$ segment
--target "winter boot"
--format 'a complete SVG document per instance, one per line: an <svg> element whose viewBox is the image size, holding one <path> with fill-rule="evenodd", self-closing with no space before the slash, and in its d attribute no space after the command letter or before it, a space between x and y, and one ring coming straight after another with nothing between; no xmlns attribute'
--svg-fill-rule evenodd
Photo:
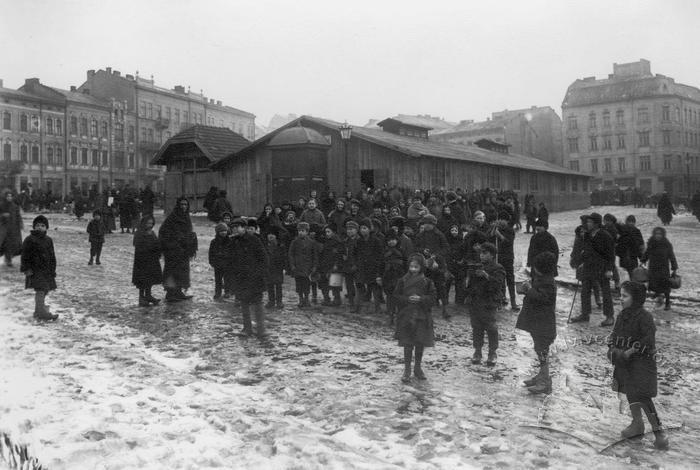
<svg viewBox="0 0 700 470"><path fill-rule="evenodd" d="M53 321L57 319L59 315L50 313L48 307L44 304L46 292L40 291L35 291L35 305L34 318L38 320L47 321Z"/></svg>
<svg viewBox="0 0 700 470"><path fill-rule="evenodd" d="M101 265L101 262L99 257L97 257L95 261L96 266L97 265Z"/></svg>
<svg viewBox="0 0 700 470"><path fill-rule="evenodd" d="M304 298L303 294L298 294L299 300L298 304L297 305L298 308L301 309L305 308L304 299Z"/></svg>
<svg viewBox="0 0 700 470"><path fill-rule="evenodd" d="M670 293L666 293L665 296L665 305L664 310L667 311L671 310Z"/></svg>
<svg viewBox="0 0 700 470"><path fill-rule="evenodd" d="M415 349L415 355L414 376L419 380L426 380L426 377L421 367L422 362L423 350L423 346L416 346Z"/></svg>
<svg viewBox="0 0 700 470"><path fill-rule="evenodd" d="M540 365L540 367L537 374L530 378L523 381L524 386L527 387L531 387L535 385L538 381L542 375L542 368Z"/></svg>
<svg viewBox="0 0 700 470"><path fill-rule="evenodd" d="M590 318L589 315L583 313L575 317L571 318L570 323L588 322Z"/></svg>
<svg viewBox="0 0 700 470"><path fill-rule="evenodd" d="M601 327L605 327L614 325L614 317L612 316L608 316L602 321L600 325Z"/></svg>
<svg viewBox="0 0 700 470"><path fill-rule="evenodd" d="M654 445L656 449L663 450L667 450L669 447L669 442L668 437L666 432L663 428L661 423L656 413L647 413L647 417L652 427L655 436L655 440Z"/></svg>
<svg viewBox="0 0 700 470"><path fill-rule="evenodd" d="M264 316L264 312L261 304L262 303L258 302L253 305L253 309L255 317L256 325L256 333L258 338L263 338L267 336L265 327Z"/></svg>
<svg viewBox="0 0 700 470"><path fill-rule="evenodd" d="M482 361L482 354L481 350L475 350L475 351L472 357L471 362L473 364L480 364Z"/></svg>
<svg viewBox="0 0 700 470"><path fill-rule="evenodd" d="M486 363L487 366L491 367L495 366L497 358L497 354L496 351L489 351L489 352Z"/></svg>
<svg viewBox="0 0 700 470"><path fill-rule="evenodd" d="M413 348L409 346L404 346L404 373L401 380L404 384L410 382L411 374L411 363L413 351Z"/></svg>
<svg viewBox="0 0 700 470"><path fill-rule="evenodd" d="M242 307L243 328L241 333L246 336L252 336L253 334L252 324L250 312L250 306L247 304L243 304Z"/></svg>
<svg viewBox="0 0 700 470"><path fill-rule="evenodd" d="M192 295L188 295L183 292L182 289L177 289L176 292L176 296L181 300L189 300L193 298L193 296Z"/></svg>
<svg viewBox="0 0 700 470"><path fill-rule="evenodd" d="M622 437L627 439L641 437L645 432L643 419L642 418L642 407L640 403L634 402L636 403L630 403L629 405L632 417L632 421L631 424L621 431Z"/></svg>
<svg viewBox="0 0 700 470"><path fill-rule="evenodd" d="M151 305L145 297L144 289L139 289L139 299L138 303L139 307L147 307Z"/></svg>
<svg viewBox="0 0 700 470"><path fill-rule="evenodd" d="M88 265L93 265L93 257L90 257L90 259L88 263Z"/></svg>
<svg viewBox="0 0 700 470"><path fill-rule="evenodd" d="M549 374L549 367L548 363L545 363L540 366L540 373L533 386L528 387L528 391L533 394L550 394L552 391L552 383L551 378Z"/></svg>
<svg viewBox="0 0 700 470"><path fill-rule="evenodd" d="M160 303L161 299L160 299L153 297L151 289L153 288L151 287L147 287L144 292L145 296L145 299L149 302L154 305L156 305Z"/></svg>

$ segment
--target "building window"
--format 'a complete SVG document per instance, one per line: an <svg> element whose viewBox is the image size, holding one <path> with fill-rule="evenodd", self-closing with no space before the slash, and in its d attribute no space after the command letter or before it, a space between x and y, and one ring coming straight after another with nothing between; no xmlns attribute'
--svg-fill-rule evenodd
<svg viewBox="0 0 700 470"><path fill-rule="evenodd" d="M81 148L81 165L86 166L88 165L88 149L86 148Z"/></svg>
<svg viewBox="0 0 700 470"><path fill-rule="evenodd" d="M74 136L78 134L78 130L77 117L73 116L71 116L70 121L70 135Z"/></svg>
<svg viewBox="0 0 700 470"><path fill-rule="evenodd" d="M511 184L513 190L520 190L521 184L521 179L520 172L517 170L511 170L511 175L512 179Z"/></svg>
<svg viewBox="0 0 700 470"><path fill-rule="evenodd" d="M165 135L166 140L171 138L171 132L166 130Z"/></svg>
<svg viewBox="0 0 700 470"><path fill-rule="evenodd" d="M146 104L145 102L141 102L140 105L140 116L142 117L146 117Z"/></svg>
<svg viewBox="0 0 700 470"><path fill-rule="evenodd" d="M6 162L11 160L11 143L7 142L3 144L3 158Z"/></svg>
<svg viewBox="0 0 700 470"><path fill-rule="evenodd" d="M25 114L21 114L20 119L20 131L25 132L29 131L28 130L28 116Z"/></svg>
<svg viewBox="0 0 700 470"><path fill-rule="evenodd" d="M124 127L123 123L118 122L115 126L115 140L122 142L124 141Z"/></svg>
<svg viewBox="0 0 700 470"><path fill-rule="evenodd" d="M603 112L603 126L604 128L608 128L611 127L610 112L606 110L606 111Z"/></svg>
<svg viewBox="0 0 700 470"><path fill-rule="evenodd" d="M46 120L46 134L50 135L54 135L53 120L51 117L47 117Z"/></svg>
<svg viewBox="0 0 700 470"><path fill-rule="evenodd" d="M651 165L650 156L640 156L640 170L645 171L650 171L651 169Z"/></svg>
<svg viewBox="0 0 700 470"><path fill-rule="evenodd" d="M671 170L672 168L672 156L670 155L664 155L664 170Z"/></svg>
<svg viewBox="0 0 700 470"><path fill-rule="evenodd" d="M597 126L596 118L596 114L593 112L592 111L589 115L589 128L596 128Z"/></svg>
<svg viewBox="0 0 700 470"><path fill-rule="evenodd" d="M34 164L39 164L39 147L35 145L33 145L31 151L31 163Z"/></svg>
<svg viewBox="0 0 700 470"><path fill-rule="evenodd" d="M134 142L135 136L135 128L133 125L129 125L128 128L128 141L130 142Z"/></svg>
<svg viewBox="0 0 700 470"><path fill-rule="evenodd" d="M604 165L603 172L606 173L612 173L612 167L611 158L605 158L604 161Z"/></svg>
<svg viewBox="0 0 700 470"><path fill-rule="evenodd" d="M133 152L129 152L128 157L128 167L132 169L134 168L135 164L135 156Z"/></svg>
<svg viewBox="0 0 700 470"><path fill-rule="evenodd" d="M666 121L666 122L670 121L670 106L666 105L662 106L662 118L661 116L662 121Z"/></svg>
<svg viewBox="0 0 700 470"><path fill-rule="evenodd" d="M175 108L174 113L175 124L178 125L180 124L180 110Z"/></svg>
<svg viewBox="0 0 700 470"><path fill-rule="evenodd" d="M624 125L624 111L622 110L617 110L616 113L616 124L619 125Z"/></svg>
<svg viewBox="0 0 700 470"><path fill-rule="evenodd" d="M648 131L641 131L643 132L639 132L639 145L642 147L648 147L649 145L649 136L650 132Z"/></svg>
<svg viewBox="0 0 700 470"><path fill-rule="evenodd" d="M61 166L63 165L63 161L62 148L58 147L57 147L55 152L56 160L56 164L57 166Z"/></svg>
<svg viewBox="0 0 700 470"><path fill-rule="evenodd" d="M157 105L156 108L156 118L160 119L162 116L162 107L161 105Z"/></svg>
<svg viewBox="0 0 700 470"><path fill-rule="evenodd" d="M603 149L606 150L612 150L612 141L611 136L604 136L603 139Z"/></svg>
<svg viewBox="0 0 700 470"><path fill-rule="evenodd" d="M566 177L562 176L560 176L558 177L559 181L559 189L561 192L565 192L567 189L567 181Z"/></svg>
<svg viewBox="0 0 700 470"><path fill-rule="evenodd" d="M73 165L77 165L77 157L78 151L77 147L71 147L70 152L70 164Z"/></svg>
<svg viewBox="0 0 700 470"><path fill-rule="evenodd" d="M529 177L529 190L532 191L538 191L538 174L535 172L530 172Z"/></svg>
<svg viewBox="0 0 700 470"><path fill-rule="evenodd" d="M90 135L94 138L100 137L98 135L98 122L97 120L93 118L91 121L91 128Z"/></svg>
<svg viewBox="0 0 700 470"><path fill-rule="evenodd" d="M104 139L107 139L108 137L108 123L105 121L104 120L101 124L101 132L100 136Z"/></svg>
<svg viewBox="0 0 700 470"><path fill-rule="evenodd" d="M589 145L589 150L592 151L597 151L598 149L597 138L596 136L592 136L588 138L590 142Z"/></svg>
<svg viewBox="0 0 700 470"><path fill-rule="evenodd" d="M87 118L85 117L81 117L80 120L80 136L84 137L88 135L88 127Z"/></svg>
<svg viewBox="0 0 700 470"><path fill-rule="evenodd" d="M571 153L575 153L579 152L578 138L568 138L569 152Z"/></svg>
<svg viewBox="0 0 700 470"><path fill-rule="evenodd" d="M21 144L20 147L20 161L25 162L23 163L28 163L28 149L26 144Z"/></svg>
<svg viewBox="0 0 700 470"><path fill-rule="evenodd" d="M598 160L596 159L591 159L590 161L590 165L591 173L598 173Z"/></svg>
<svg viewBox="0 0 700 470"><path fill-rule="evenodd" d="M48 146L46 150L46 160L48 165L52 165L52 167L54 163L53 159L54 155L54 151L53 147L49 146Z"/></svg>
<svg viewBox="0 0 700 470"><path fill-rule="evenodd" d="M649 115L648 108L645 107L643 108L638 109L637 116L637 121L640 123L648 123L649 121Z"/></svg>
<svg viewBox="0 0 700 470"><path fill-rule="evenodd" d="M671 143L671 131L669 130L662 130L662 134L663 144L666 145L670 145Z"/></svg>
<svg viewBox="0 0 700 470"><path fill-rule="evenodd" d="M31 118L31 131L34 132L38 132L39 130L39 120L38 116L34 115L32 115Z"/></svg>
<svg viewBox="0 0 700 470"><path fill-rule="evenodd" d="M187 111L183 111L183 121L185 124L189 123L188 118L189 120L189 115Z"/></svg>
<svg viewBox="0 0 700 470"><path fill-rule="evenodd" d="M153 119L153 107L152 103L147 103L147 116L149 119Z"/></svg>
<svg viewBox="0 0 700 470"><path fill-rule="evenodd" d="M677 107L675 109L675 120L676 122L680 122L681 119L680 114L680 109L681 108Z"/></svg>
<svg viewBox="0 0 700 470"><path fill-rule="evenodd" d="M575 178L575 177L571 179L571 191L573 192L577 192L578 190L578 178Z"/></svg>
<svg viewBox="0 0 700 470"><path fill-rule="evenodd" d="M100 162L100 154L99 150L92 149L92 160L91 162L93 167L98 167Z"/></svg>
<svg viewBox="0 0 700 470"><path fill-rule="evenodd" d="M172 112L170 107L166 107L166 117L169 121L171 118L171 112Z"/></svg>
<svg viewBox="0 0 700 470"><path fill-rule="evenodd" d="M150 142L154 142L154 130L152 129L147 129L147 141Z"/></svg>
<svg viewBox="0 0 700 470"><path fill-rule="evenodd" d="M115 151L114 154L114 167L117 168L124 168L124 152L122 151Z"/></svg>
<svg viewBox="0 0 700 470"><path fill-rule="evenodd" d="M579 161L570 161L569 164L571 170L576 171L580 171L579 165Z"/></svg>
<svg viewBox="0 0 700 470"><path fill-rule="evenodd" d="M56 135L63 135L63 129L62 120L60 119L56 119L55 124L55 130Z"/></svg>
<svg viewBox="0 0 700 470"><path fill-rule="evenodd" d="M626 161L624 157L620 157L622 158L618 158L618 169L620 173L622 173L626 172Z"/></svg>
<svg viewBox="0 0 700 470"><path fill-rule="evenodd" d="M3 113L3 129L6 130L11 130L11 113L7 111L6 111L4 112Z"/></svg>
<svg viewBox="0 0 700 470"><path fill-rule="evenodd" d="M103 152L102 150L102 166L104 167L109 166L109 155L108 151L104 150Z"/></svg>
<svg viewBox="0 0 700 470"><path fill-rule="evenodd" d="M141 134L140 138L142 142L148 141L147 140L147 132L145 127L142 127L141 130Z"/></svg>

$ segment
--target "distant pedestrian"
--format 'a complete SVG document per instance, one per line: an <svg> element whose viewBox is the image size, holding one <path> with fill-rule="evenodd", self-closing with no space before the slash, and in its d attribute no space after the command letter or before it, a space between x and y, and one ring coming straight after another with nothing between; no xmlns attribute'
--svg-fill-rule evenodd
<svg viewBox="0 0 700 470"><path fill-rule="evenodd" d="M3 198L0 202L0 255L4 255L5 265L9 267L13 266L12 258L20 254L22 243L21 233L23 224L20 212L20 207L15 201L11 191L6 191Z"/></svg>
<svg viewBox="0 0 700 470"><path fill-rule="evenodd" d="M526 265L531 268L534 258L542 252L552 252L558 259L559 253L559 248L556 238L550 233L548 231L549 224L547 219L540 219L538 218L535 223L535 232L530 241L527 257ZM558 277L558 271L555 264L554 276Z"/></svg>
<svg viewBox="0 0 700 470"><path fill-rule="evenodd" d="M183 290L190 288L190 260L196 256L197 248L197 237L193 230L192 224L189 213L189 201L183 196L177 199L174 208L164 221L159 230L159 238L162 248L164 260L163 276L166 293L165 302L175 302L192 299L191 295L184 294Z"/></svg>
<svg viewBox="0 0 700 470"><path fill-rule="evenodd" d="M534 258L532 268L533 272L532 284L525 282L523 306L516 323L516 328L529 332L533 340L535 353L539 362L539 372L533 377L524 381L530 392L536 394L551 393L552 383L549 373L549 348L556 338L556 319L555 314L557 290L553 274L556 269L557 258L553 253L545 251L539 254Z"/></svg>
<svg viewBox="0 0 700 470"><path fill-rule="evenodd" d="M57 289L56 274L57 263L52 239L46 234L50 224L45 216L39 215L33 221L33 229L23 242L21 253L21 271L25 276L25 289L35 289L35 303L34 318L41 320L56 320L59 315L50 313L49 307L45 305L45 298L48 292Z"/></svg>
<svg viewBox="0 0 700 470"><path fill-rule="evenodd" d="M661 196L658 202L657 211L657 215L662 222L663 226L669 225L671 222L673 217L676 213L675 209L667 193L664 192Z"/></svg>
<svg viewBox="0 0 700 470"><path fill-rule="evenodd" d="M671 306L670 299L670 293L671 287L670 280L671 276L676 274L678 267L672 244L668 239L666 235L666 230L662 227L657 227L653 229L652 235L647 242L647 248L642 258L642 263L646 264L648 261L649 281L649 290L654 293L654 298L660 303L665 300L665 310L670 310Z"/></svg>
<svg viewBox="0 0 700 470"><path fill-rule="evenodd" d="M436 300L436 293L434 284L424 275L425 267L425 260L420 254L416 254L411 257L408 267L408 273L398 280L393 296L398 308L396 335L399 346L404 347L404 373L402 377L403 382L409 382L411 377L411 365L413 358L415 361L413 371L414 376L421 381L427 379L421 367L425 347L434 347L434 327L431 309Z"/></svg>
<svg viewBox="0 0 700 470"><path fill-rule="evenodd" d="M134 257L132 273L132 282L139 290L139 306L156 305L161 301L152 295L152 286L162 284L163 280L162 272L160 262L161 250L161 246L157 236L153 229L156 221L151 213L142 218L133 239L134 253Z"/></svg>
<svg viewBox="0 0 700 470"><path fill-rule="evenodd" d="M89 235L90 251L90 257L88 265L93 265L93 260L97 266L101 264L100 258L105 238L105 227L101 217L101 211L96 209L93 213L93 219L89 222L86 230Z"/></svg>
<svg viewBox="0 0 700 470"><path fill-rule="evenodd" d="M664 450L669 447L668 437L662 425L652 399L657 395L657 350L655 340L656 329L653 317L644 307L646 296L646 289L643 284L627 281L621 285L621 301L623 309L618 316L608 342L608 351L607 356L614 366L613 375L613 390L626 396L632 416L632 423L620 432L624 438L641 437L645 431L642 413L644 411L655 435L654 447Z"/></svg>
<svg viewBox="0 0 700 470"><path fill-rule="evenodd" d="M624 225L620 225L619 236L618 242L616 246L616 253L619 258L619 265L626 270L631 280L633 270L639 265L638 261L643 256L645 249L645 243L640 231L636 226L636 219L634 215L628 215Z"/></svg>
<svg viewBox="0 0 700 470"><path fill-rule="evenodd" d="M230 278L232 275L233 261L233 241L229 235L229 228L224 222L219 222L215 227L215 234L210 244L208 255L209 263L214 269L214 276L215 286L213 300L220 300L223 293L228 293L228 288L230 284Z"/></svg>

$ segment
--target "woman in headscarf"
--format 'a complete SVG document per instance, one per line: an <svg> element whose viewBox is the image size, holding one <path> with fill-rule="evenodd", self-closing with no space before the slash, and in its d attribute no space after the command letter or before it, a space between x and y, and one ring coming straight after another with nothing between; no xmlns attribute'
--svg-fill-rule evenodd
<svg viewBox="0 0 700 470"><path fill-rule="evenodd" d="M197 239L193 229L189 214L189 203L186 197L182 196L176 200L176 205L160 227L158 236L161 244L164 258L163 279L166 292L165 302L174 302L191 299L192 295L185 295L183 291L190 287L190 259L195 257L197 249Z"/></svg>
<svg viewBox="0 0 700 470"><path fill-rule="evenodd" d="M643 264L648 262L649 280L649 290L653 292L658 303L663 302L662 295L665 299L665 310L670 310L670 278L679 269L672 245L666 237L666 230L662 227L655 227L647 244L647 248L642 258Z"/></svg>

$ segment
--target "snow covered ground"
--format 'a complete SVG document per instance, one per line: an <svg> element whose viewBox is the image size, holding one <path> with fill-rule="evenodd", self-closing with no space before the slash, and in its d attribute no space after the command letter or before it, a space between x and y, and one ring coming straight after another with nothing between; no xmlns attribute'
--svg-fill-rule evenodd
<svg viewBox="0 0 700 470"><path fill-rule="evenodd" d="M132 256L131 235L107 235L102 266L87 266L89 247L84 225L62 214L49 217L59 263L59 288L47 301L61 317L57 323L38 324L32 320L33 298L17 268L0 268L0 428L51 469L348 468L687 468L700 466L700 405L696 399L700 381L700 302L676 300L671 313L653 308L661 352L658 406L663 421L670 427L671 451L654 451L651 432L640 442L618 442L619 432L630 420L625 406L621 415L618 398L610 389L610 368L605 359L605 329L598 327L598 314L589 325L567 325L573 290L559 288L558 337L553 357L554 393L547 397L531 397L519 383L531 373L534 357L529 337L513 328L516 316L507 311L500 313L501 345L497 367L472 366L469 320L457 310L452 321L436 320L437 346L426 352L425 369L429 381L405 385L400 382L402 355L383 316L349 314L345 309L296 310L289 282L285 287L286 308L269 316L270 341L240 338L241 318L232 303L212 303L213 273L205 260L212 227L198 218L200 252L192 267L194 301L145 309L137 307L137 291L130 285ZM700 223L683 214L668 228L685 283L678 295L700 299L698 239ZM579 213L565 211L551 216L551 229L563 250L561 278L572 278L567 258ZM594 209L620 217L636 213L645 239L657 222L651 209L607 207ZM528 235L517 234L517 252L521 259L527 249Z"/></svg>

